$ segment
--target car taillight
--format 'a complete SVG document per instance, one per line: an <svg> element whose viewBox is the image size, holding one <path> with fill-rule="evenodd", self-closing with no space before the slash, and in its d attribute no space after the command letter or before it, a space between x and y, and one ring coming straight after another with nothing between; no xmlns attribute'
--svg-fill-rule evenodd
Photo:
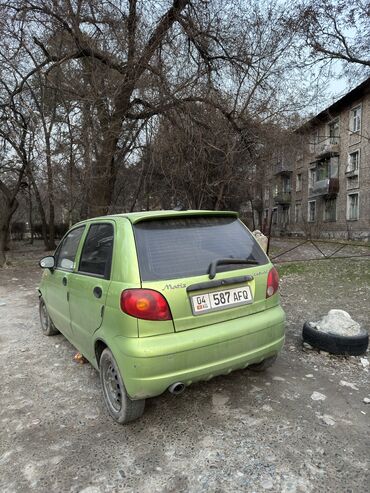
<svg viewBox="0 0 370 493"><path fill-rule="evenodd" d="M163 295L156 291L148 289L126 289L121 294L120 305L123 312L136 318L148 320L161 321L173 319L167 302Z"/></svg>
<svg viewBox="0 0 370 493"><path fill-rule="evenodd" d="M279 286L279 276L277 271L274 267L269 271L267 281L266 295L266 298L268 298L275 294L278 290Z"/></svg>

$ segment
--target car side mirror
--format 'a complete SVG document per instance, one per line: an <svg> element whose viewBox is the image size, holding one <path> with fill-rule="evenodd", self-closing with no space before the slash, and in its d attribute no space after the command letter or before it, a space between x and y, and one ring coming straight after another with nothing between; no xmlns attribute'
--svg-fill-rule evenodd
<svg viewBox="0 0 370 493"><path fill-rule="evenodd" d="M39 266L42 268L54 269L55 265L55 260L53 256L46 256L39 261Z"/></svg>

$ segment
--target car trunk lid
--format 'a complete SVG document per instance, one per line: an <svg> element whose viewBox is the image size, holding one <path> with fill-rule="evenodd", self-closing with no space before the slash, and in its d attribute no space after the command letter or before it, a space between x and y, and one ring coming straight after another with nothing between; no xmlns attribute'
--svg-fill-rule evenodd
<svg viewBox="0 0 370 493"><path fill-rule="evenodd" d="M185 278L168 281L146 282L142 283L143 288L155 289L163 294L169 305L173 319L175 330L180 331L196 328L246 316L262 311L266 309L266 286L268 273L271 265L267 265L250 267L217 275L211 282L208 276L201 276L190 278ZM241 300L236 300L235 305L216 307L196 314L194 307L198 299L213 294L226 293L229 292L232 298L240 296ZM239 294L246 289L250 290L251 300L244 300Z"/></svg>
<svg viewBox="0 0 370 493"><path fill-rule="evenodd" d="M247 228L233 215L200 216L199 211L197 216L163 218L135 223L134 228L142 284L142 288L153 289L163 294L169 304L176 332L218 323L223 321L246 316L264 310L266 306L266 289L267 277L271 264L263 251Z"/></svg>

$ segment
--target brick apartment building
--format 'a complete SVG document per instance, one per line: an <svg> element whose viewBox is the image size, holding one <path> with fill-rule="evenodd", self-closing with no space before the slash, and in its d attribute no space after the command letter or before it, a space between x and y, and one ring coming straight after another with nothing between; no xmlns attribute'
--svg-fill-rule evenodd
<svg viewBox="0 0 370 493"><path fill-rule="evenodd" d="M264 192L264 223L268 223L272 213L272 234L297 236L309 235L316 237L370 240L370 78L361 84L296 130L295 137L299 143L296 152L286 153L275 159Z"/></svg>

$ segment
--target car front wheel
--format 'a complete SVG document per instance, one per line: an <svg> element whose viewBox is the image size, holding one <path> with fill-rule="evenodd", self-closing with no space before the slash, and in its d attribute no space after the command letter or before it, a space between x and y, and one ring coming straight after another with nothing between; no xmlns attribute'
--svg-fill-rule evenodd
<svg viewBox="0 0 370 493"><path fill-rule="evenodd" d="M134 420L142 416L145 405L145 399L137 400L131 400L127 393L117 364L110 350L107 347L102 353L100 359L100 377L103 393L105 403L111 416L120 424L125 424Z"/></svg>
<svg viewBox="0 0 370 493"><path fill-rule="evenodd" d="M59 332L54 325L49 315L47 310L46 305L42 297L40 297L39 304L39 309L40 323L43 334L47 336L52 336L58 334Z"/></svg>

